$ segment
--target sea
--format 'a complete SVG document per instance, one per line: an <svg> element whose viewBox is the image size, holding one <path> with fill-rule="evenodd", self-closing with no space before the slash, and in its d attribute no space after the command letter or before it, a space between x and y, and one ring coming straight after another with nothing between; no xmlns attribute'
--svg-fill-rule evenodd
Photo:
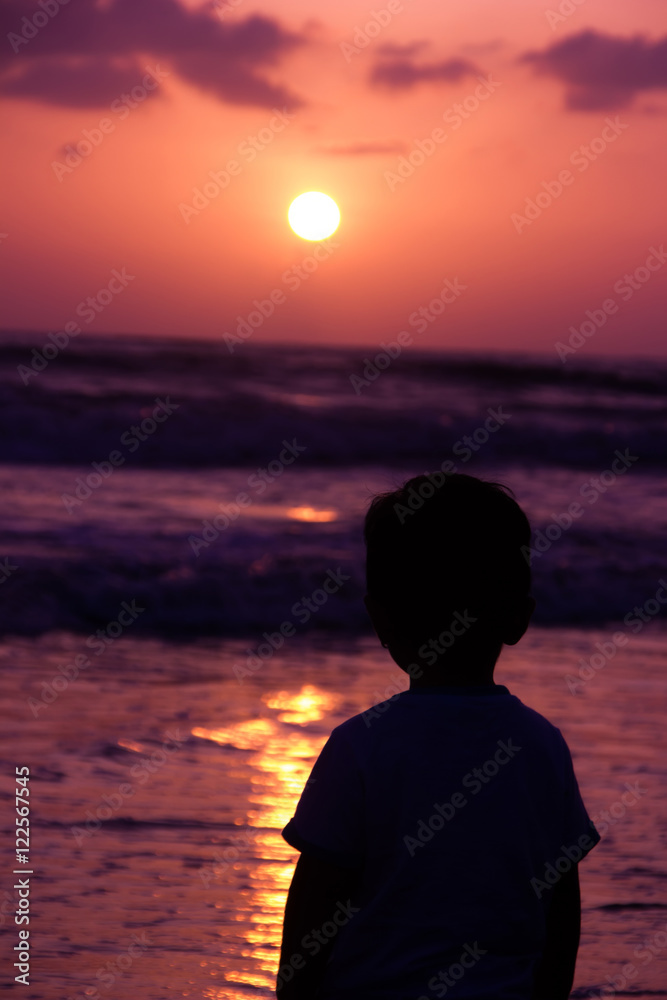
<svg viewBox="0 0 667 1000"><path fill-rule="evenodd" d="M560 728L571 748L582 796L603 840L581 865L582 936L572 997L667 997L667 762L665 653L667 593L667 363L666 359L484 353L405 350L394 359L371 347L241 343L126 335L77 337L61 348L42 331L0 334L0 496L0 666L4 866L0 886L4 987L29 1000L169 999L244 1000L274 996L285 899L298 855L281 837L320 749L335 725L408 687L408 679L379 644L365 615L362 522L371 497L421 473L449 469L508 485L534 528L530 552L537 609L525 638L501 653L494 678ZM28 803L29 846L16 840L14 798Z"/></svg>

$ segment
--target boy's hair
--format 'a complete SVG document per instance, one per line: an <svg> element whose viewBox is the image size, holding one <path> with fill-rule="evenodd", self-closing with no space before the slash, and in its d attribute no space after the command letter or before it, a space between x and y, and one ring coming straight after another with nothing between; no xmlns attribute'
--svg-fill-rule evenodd
<svg viewBox="0 0 667 1000"><path fill-rule="evenodd" d="M411 478L396 490L374 496L364 521L364 538L367 547L366 576L368 594L385 607L398 631L407 637L424 641L448 627L456 610L478 618L484 634L494 633L507 612L531 591L531 570L520 548L531 545L531 525L508 486L457 473L438 472ZM470 631L480 634L476 625Z"/></svg>

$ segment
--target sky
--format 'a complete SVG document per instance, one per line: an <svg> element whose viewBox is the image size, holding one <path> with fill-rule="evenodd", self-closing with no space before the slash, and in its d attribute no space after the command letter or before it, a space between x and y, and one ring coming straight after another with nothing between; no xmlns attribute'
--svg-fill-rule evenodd
<svg viewBox="0 0 667 1000"><path fill-rule="evenodd" d="M0 266L3 288L0 328L56 332L75 322L87 335L136 333L214 339L240 335L250 317L255 342L381 345L407 330L427 349L526 351L555 356L558 346L595 328L595 354L665 357L666 200L667 4L660 0L379 0L375 6L353 0L314 4L299 0L217 0L204 3L167 0L6 0L0 4L0 119L6 147L1 166ZM334 235L320 244L303 240L288 228L287 209L297 194L323 190L339 204L342 222Z"/></svg>

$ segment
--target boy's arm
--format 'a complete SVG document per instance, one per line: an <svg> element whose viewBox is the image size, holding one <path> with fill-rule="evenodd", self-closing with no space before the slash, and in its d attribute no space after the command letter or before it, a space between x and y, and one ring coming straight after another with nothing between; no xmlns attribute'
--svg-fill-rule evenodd
<svg viewBox="0 0 667 1000"><path fill-rule="evenodd" d="M532 1000L568 1000L573 983L577 952L579 947L581 910L578 865L574 863L571 870L562 876L552 889L552 896L547 915L547 927L546 940L542 956L536 970L533 988Z"/></svg>
<svg viewBox="0 0 667 1000"><path fill-rule="evenodd" d="M302 853L297 863L286 901L282 943L276 990L277 1000L313 1000L336 938L329 938L322 934L322 926L332 919L337 910L341 915L341 925L346 922L347 905L354 897L359 887L361 873L329 864ZM303 945L303 940L307 935L309 939ZM343 904L344 909L339 909L339 904Z"/></svg>

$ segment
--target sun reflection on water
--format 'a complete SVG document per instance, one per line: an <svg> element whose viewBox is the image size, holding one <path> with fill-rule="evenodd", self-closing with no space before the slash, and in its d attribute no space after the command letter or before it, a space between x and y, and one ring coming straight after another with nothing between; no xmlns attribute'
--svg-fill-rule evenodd
<svg viewBox="0 0 667 1000"><path fill-rule="evenodd" d="M340 701L339 697L332 693L322 691L314 686L306 684L297 695L289 691L280 691L273 695L264 695L263 699L268 707L283 710L278 716L279 721L289 723L303 725L320 719L333 710Z"/></svg>
<svg viewBox="0 0 667 1000"><path fill-rule="evenodd" d="M281 837L280 832L292 816L313 764L326 738L322 732L309 733L305 727L333 713L343 696L309 685L304 685L297 691L282 690L264 693L262 701L272 716L246 719L227 728L216 729L197 727L192 729L192 736L235 749L249 751L244 774L247 781L245 819L235 821L239 827L252 829L252 847L238 853L238 860L222 868L235 883L234 905L245 947L235 953L233 961L227 953L223 975L228 985L225 989L213 988L201 994L211 1000L246 1000L249 995L243 987L274 991L286 898L297 854ZM221 930L221 957L226 951Z"/></svg>
<svg viewBox="0 0 667 1000"><path fill-rule="evenodd" d="M325 523L337 520L339 514L334 510L320 510L307 506L288 508L286 512L287 517L291 519L317 523Z"/></svg>

